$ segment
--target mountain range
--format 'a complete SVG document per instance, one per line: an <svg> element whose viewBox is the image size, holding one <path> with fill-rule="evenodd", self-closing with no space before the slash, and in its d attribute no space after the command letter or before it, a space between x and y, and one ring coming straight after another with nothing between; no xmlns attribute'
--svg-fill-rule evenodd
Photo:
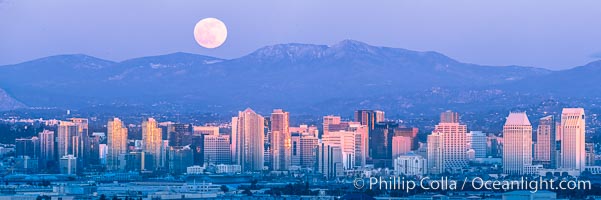
<svg viewBox="0 0 601 200"><path fill-rule="evenodd" d="M31 107L81 108L99 106L132 105L151 108L180 106L219 112L230 112L248 107L267 110L278 107L314 111L337 109L373 108L386 107L385 102L390 101L394 108L406 108L424 102L441 107L446 103L475 103L472 96L485 95L481 99L510 99L512 95L522 94L548 96L601 97L601 87L598 83L601 72L601 60L567 70L553 71L541 68L517 66L487 66L460 62L437 52L421 52L398 48L379 47L352 40L345 40L333 45L292 44L278 44L261 48L247 55L233 59L224 59L186 53L178 53L130 59L120 62L111 61L80 54L51 56L13 65L0 66L0 110L6 110ZM451 95L436 95L445 92Z"/></svg>

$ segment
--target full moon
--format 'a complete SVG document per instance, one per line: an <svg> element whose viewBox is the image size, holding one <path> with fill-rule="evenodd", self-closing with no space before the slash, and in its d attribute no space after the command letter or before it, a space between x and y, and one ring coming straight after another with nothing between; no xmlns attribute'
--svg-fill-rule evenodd
<svg viewBox="0 0 601 200"><path fill-rule="evenodd" d="M194 36L197 43L202 46L206 48L216 48L222 45L225 41L227 37L227 29L224 23L218 19L214 18L206 18L201 20L195 25L194 32Z"/></svg>

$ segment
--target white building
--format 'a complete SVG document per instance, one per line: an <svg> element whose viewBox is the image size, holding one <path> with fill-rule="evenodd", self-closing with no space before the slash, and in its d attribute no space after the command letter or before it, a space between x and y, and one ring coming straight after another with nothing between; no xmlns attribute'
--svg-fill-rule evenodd
<svg viewBox="0 0 601 200"><path fill-rule="evenodd" d="M532 165L532 127L525 112L511 112L509 115L503 128L503 138L504 142L503 151L503 171L507 174L520 175L524 174L526 166Z"/></svg>
<svg viewBox="0 0 601 200"><path fill-rule="evenodd" d="M239 165L232 165L218 164L220 165L216 165L217 170L216 173L240 173L241 171L241 166Z"/></svg>
<svg viewBox="0 0 601 200"><path fill-rule="evenodd" d="M192 166L186 168L186 173L189 174L203 174L205 169L204 167L196 165Z"/></svg>
<svg viewBox="0 0 601 200"><path fill-rule="evenodd" d="M426 174L427 170L427 163L426 159L420 156L413 153L413 152L406 153L408 154L398 156L393 162L394 168L396 175L417 176L422 176Z"/></svg>
<svg viewBox="0 0 601 200"><path fill-rule="evenodd" d="M585 113L583 108L564 108L562 112L561 123L562 134L561 149L562 156L561 158L562 168L579 170L581 173L585 168L586 157L585 150Z"/></svg>

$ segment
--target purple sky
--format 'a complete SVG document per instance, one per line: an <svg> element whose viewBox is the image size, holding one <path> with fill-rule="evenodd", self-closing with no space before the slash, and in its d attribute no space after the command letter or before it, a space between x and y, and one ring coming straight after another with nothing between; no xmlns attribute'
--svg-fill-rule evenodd
<svg viewBox="0 0 601 200"><path fill-rule="evenodd" d="M255 1L192 1L104 0L100 1L62 0L0 0L0 65L16 63L36 58L59 54L80 53L117 61L135 57L164 54L181 51L226 58L239 57L266 45L291 42L325 44L333 44L344 39L353 39L366 42L373 45L397 47L423 51L437 51L464 62L493 65L519 65L543 67L553 69L563 69L581 65L601 58L601 1L556 1L552 0L528 1L484 1L480 0L468 1L364 1L370 3L349 3L359 1L285 1L277 0ZM193 33L195 22L206 17L214 17L222 20L228 27L228 40L218 49L204 49L195 43Z"/></svg>

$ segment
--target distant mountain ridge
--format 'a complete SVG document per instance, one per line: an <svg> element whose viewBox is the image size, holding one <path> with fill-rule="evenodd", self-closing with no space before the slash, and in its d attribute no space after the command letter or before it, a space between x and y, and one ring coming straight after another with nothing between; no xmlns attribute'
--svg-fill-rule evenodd
<svg viewBox="0 0 601 200"><path fill-rule="evenodd" d="M594 72L601 69L601 61L569 70L553 71L540 68L515 66L485 66L463 63L436 52L419 52L399 48L379 47L352 40L345 40L331 46L293 43L267 46L239 58L225 59L186 53L179 53L130 59L120 62L114 62L80 54L52 56L13 65L0 66L0 87L13 97L28 106L85 107L97 105L130 104L155 106L161 104L196 105L229 111L246 107L313 107L317 109L326 102L363 99L369 102L376 99L393 96L401 97L437 88L443 88L466 91L499 89L505 91L523 91L535 86L545 85L549 79L560 79L568 76L583 83L593 83L596 78ZM599 93L601 85L587 85L585 92L573 95L587 95ZM549 92L559 93L568 88L557 87Z"/></svg>

